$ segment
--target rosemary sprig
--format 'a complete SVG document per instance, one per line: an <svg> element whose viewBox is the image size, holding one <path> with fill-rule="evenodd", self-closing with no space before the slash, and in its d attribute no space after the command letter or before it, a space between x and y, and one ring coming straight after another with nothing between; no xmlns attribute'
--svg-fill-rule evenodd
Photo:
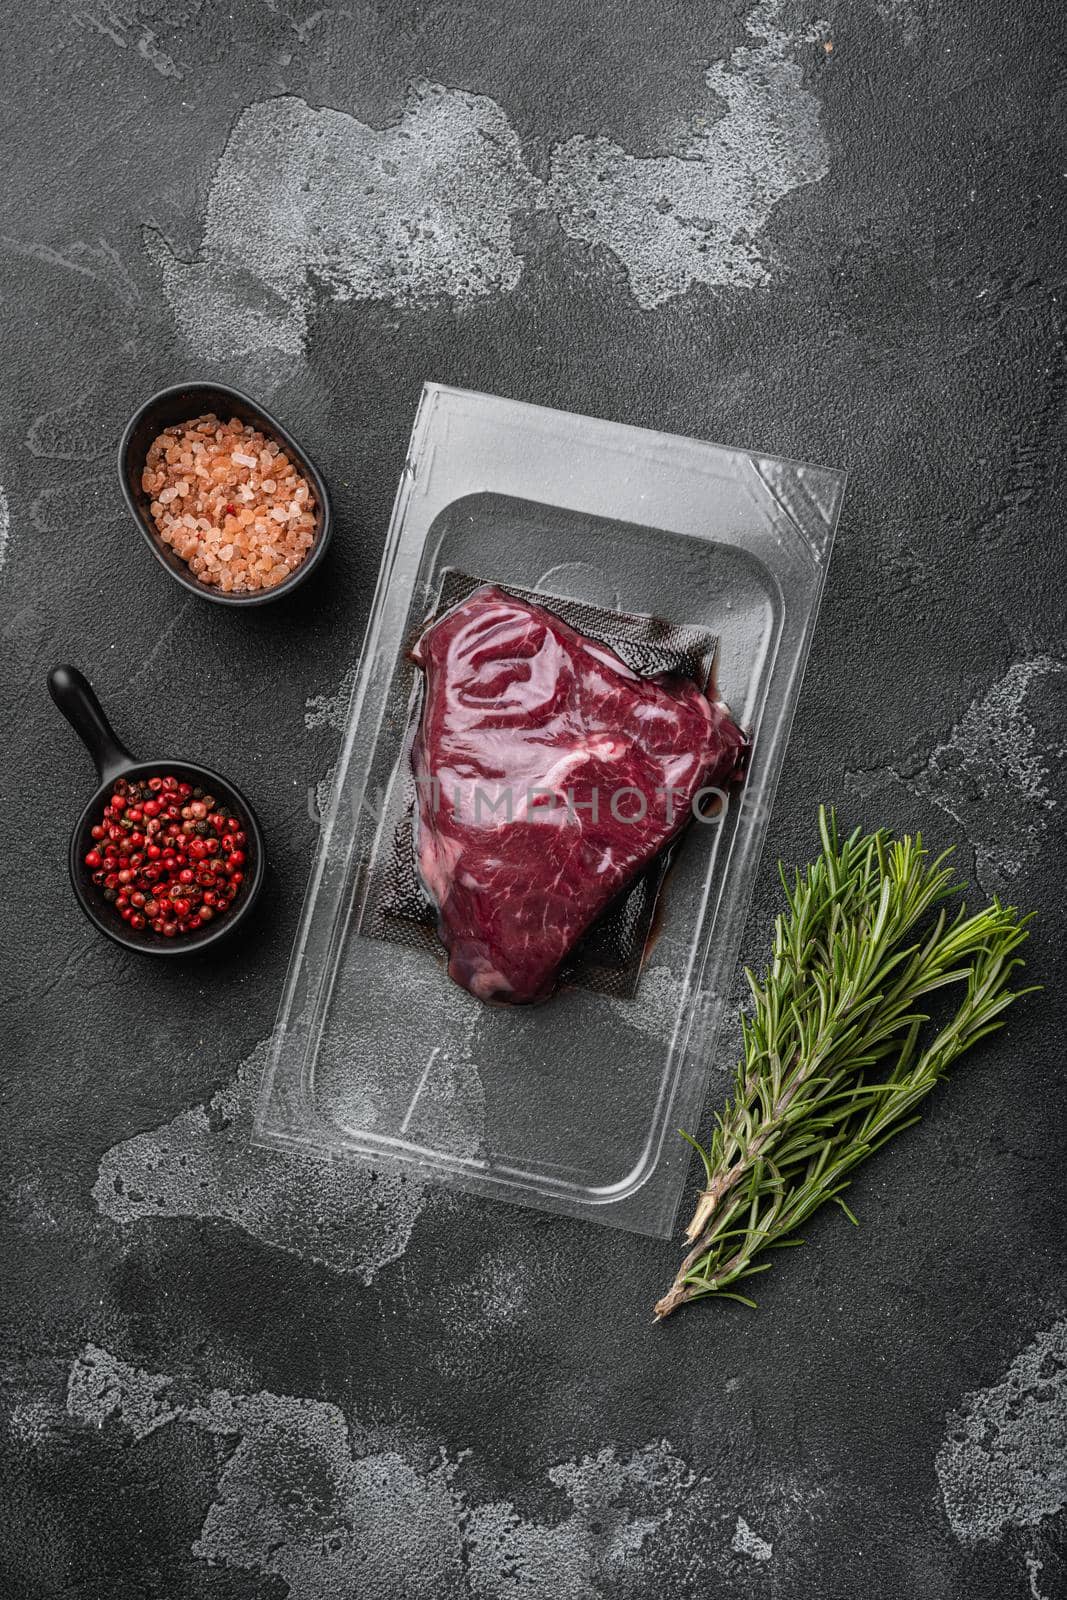
<svg viewBox="0 0 1067 1600"><path fill-rule="evenodd" d="M654 1308L659 1319L691 1300L716 1295L755 1305L736 1285L774 1264L755 1259L768 1249L802 1244L795 1232L818 1207L832 1198L853 1222L857 1221L841 1197L855 1167L919 1117L915 1109L962 1053L1003 1023L1005 1010L1025 991L1008 988L1031 920L997 901L969 916L962 903L952 916L943 903L961 892L945 853L930 862L919 835L893 839L885 830L839 838L835 815L819 808L820 857L791 881L779 866L788 909L776 918L771 965L761 980L746 970L756 1009L742 1021L743 1049L732 1097L719 1117L707 1148L685 1135L702 1156L707 1180L686 1235L692 1243L671 1288ZM924 1007L932 991L959 984L964 991L954 1015L935 1027Z"/></svg>

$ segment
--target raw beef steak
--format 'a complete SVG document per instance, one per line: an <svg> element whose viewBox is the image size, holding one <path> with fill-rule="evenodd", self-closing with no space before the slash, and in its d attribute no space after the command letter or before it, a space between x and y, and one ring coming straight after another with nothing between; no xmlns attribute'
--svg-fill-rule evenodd
<svg viewBox="0 0 1067 1600"><path fill-rule="evenodd" d="M639 678L606 646L585 637L542 608L486 585L426 629L412 653L425 675L424 705L411 756L417 786L416 851L421 880L437 908L440 935L449 952L450 977L483 1000L537 1001L550 994L560 963L607 905L685 827L697 792L738 778L746 749L744 737L721 703L710 702L688 678Z"/></svg>

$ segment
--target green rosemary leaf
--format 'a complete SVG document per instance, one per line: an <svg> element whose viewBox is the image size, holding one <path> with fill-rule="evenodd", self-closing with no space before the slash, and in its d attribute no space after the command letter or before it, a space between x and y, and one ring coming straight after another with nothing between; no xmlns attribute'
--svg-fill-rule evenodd
<svg viewBox="0 0 1067 1600"><path fill-rule="evenodd" d="M691 1246L670 1290L655 1306L660 1319L690 1300L714 1296L756 1304L729 1286L774 1264L753 1261L763 1251L802 1244L795 1231L818 1207L832 1200L856 1223L841 1195L859 1164L919 1118L917 1107L964 1052L1003 1025L1007 1008L1034 988L1011 989L1031 919L996 899L977 913L945 904L960 894L946 851L930 861L920 835L892 838L886 830L841 836L834 812L819 808L820 856L804 870L778 868L787 909L775 918L770 963L762 975L745 970L755 1012L742 1020L742 1057L737 1067L732 1098L715 1118L707 1147L683 1133L702 1158L706 1181L687 1233ZM940 1020L918 1005L926 996L954 989L956 1010Z"/></svg>

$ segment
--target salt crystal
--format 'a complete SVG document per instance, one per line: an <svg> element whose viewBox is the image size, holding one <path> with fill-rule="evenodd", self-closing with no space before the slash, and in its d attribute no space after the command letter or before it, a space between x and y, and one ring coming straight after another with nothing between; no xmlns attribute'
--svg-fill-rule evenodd
<svg viewBox="0 0 1067 1600"><path fill-rule="evenodd" d="M199 580L227 592L249 593L276 585L297 568L312 545L316 511L309 485L278 443L236 417L223 424L213 413L187 423L170 426L154 440L146 455L141 482L161 539L187 563Z"/></svg>

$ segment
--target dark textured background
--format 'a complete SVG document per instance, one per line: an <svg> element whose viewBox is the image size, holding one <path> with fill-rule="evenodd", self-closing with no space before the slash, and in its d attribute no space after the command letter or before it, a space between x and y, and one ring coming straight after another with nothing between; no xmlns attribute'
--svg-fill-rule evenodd
<svg viewBox="0 0 1067 1600"><path fill-rule="evenodd" d="M6 1600L59 1595L215 1600L339 1597L850 1596L1045 1600L1067 1591L1062 1513L1067 1405L1063 1223L1062 811L1065 753L1063 29L1058 5L887 0L805 6L536 0L522 7L287 0L39 0L5 17L0 436L4 685L4 1401L0 1589ZM419 388L424 377L843 466L852 472L837 549L744 949L758 960L775 900L773 857L807 858L819 799L857 820L919 825L990 892L1039 909L1031 970L1047 987L936 1096L923 1123L861 1175L850 1195L863 1229L827 1214L761 1284L761 1308L699 1306L656 1328L648 1313L679 1257L676 1246L246 1150L247 1119L316 837L306 798L332 763L346 673L354 663ZM63 863L67 831L92 782L88 760L46 698L45 672L59 658L84 666L134 749L168 748L228 771L254 796L272 843L272 876L253 937L204 965L146 965L96 937L72 901ZM338 529L328 566L289 602L241 615L185 598L147 554L121 506L112 457L126 415L151 388L199 372L251 387L305 440L333 487Z"/></svg>

